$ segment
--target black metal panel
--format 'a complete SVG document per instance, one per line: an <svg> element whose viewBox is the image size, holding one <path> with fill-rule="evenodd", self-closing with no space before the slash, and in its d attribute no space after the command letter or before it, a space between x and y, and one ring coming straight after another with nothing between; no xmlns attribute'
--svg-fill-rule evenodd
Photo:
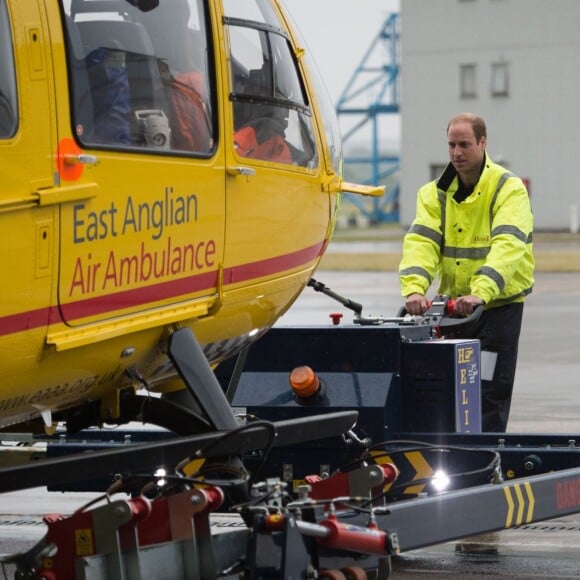
<svg viewBox="0 0 580 580"><path fill-rule="evenodd" d="M399 327L377 326L342 325L338 326L281 327L273 328L250 348L244 370L258 372L290 372L295 366L309 365L317 372L398 372L400 365L400 355L401 345Z"/></svg>
<svg viewBox="0 0 580 580"><path fill-rule="evenodd" d="M402 432L420 431L427 432L446 433L460 431L481 432L481 411L479 341L432 340L402 344L401 375L403 384L402 419ZM464 366L462 375L458 376L461 364L457 359L458 349L466 350L467 346L475 353L474 359ZM459 380L465 380L464 386L459 384Z"/></svg>
<svg viewBox="0 0 580 580"><path fill-rule="evenodd" d="M272 421L301 417L306 417L326 411L335 411L352 409L360 412L356 430L361 438L370 437L375 443L383 440L386 430L397 433L400 429L400 384L397 376L389 373L318 373L323 386L323 392L303 403L293 393L288 381L288 373L266 372L262 373L244 372L241 377L232 402L233 407L245 407L248 413L255 415L261 419Z"/></svg>

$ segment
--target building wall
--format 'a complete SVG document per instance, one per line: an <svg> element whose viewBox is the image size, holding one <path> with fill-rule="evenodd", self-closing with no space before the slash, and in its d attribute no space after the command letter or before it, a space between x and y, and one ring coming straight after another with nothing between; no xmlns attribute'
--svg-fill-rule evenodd
<svg viewBox="0 0 580 580"><path fill-rule="evenodd" d="M580 102L580 0L402 0L401 5L402 92L401 97L401 185L400 202L401 224L407 227L414 217L416 190L431 178L431 165L445 165L448 160L446 134L447 121L458 112L473 112L485 117L488 129L488 151L492 159L503 164L519 176L528 178L537 231L569 229L571 206L580 207L580 116L577 111ZM509 74L508 96L491 96L491 65L500 62L507 63ZM460 64L476 64L476 96L460 97Z"/></svg>

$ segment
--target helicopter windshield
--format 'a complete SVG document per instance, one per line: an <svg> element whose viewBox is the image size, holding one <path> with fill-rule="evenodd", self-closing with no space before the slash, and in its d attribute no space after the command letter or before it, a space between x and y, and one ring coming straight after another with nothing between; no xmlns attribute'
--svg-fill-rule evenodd
<svg viewBox="0 0 580 580"><path fill-rule="evenodd" d="M209 55L206 13L203 0L174 0L157 3L147 1L145 10L142 3L123 0L62 0L67 32L67 44L75 133L82 145L130 148L145 148L150 151L189 153L206 156L212 153L216 141L215 98Z"/></svg>
<svg viewBox="0 0 580 580"><path fill-rule="evenodd" d="M326 86L323 81L317 66L308 52L306 56L310 76L314 84L314 88L323 121L330 157L334 169L342 178L343 162L343 156L342 139L335 108L328 93Z"/></svg>
<svg viewBox="0 0 580 580"><path fill-rule="evenodd" d="M225 20L230 41L231 63L230 77L231 87L230 98L233 104L234 120L234 145L239 156L309 167L317 166L318 158L313 132L310 103L303 85L291 47L270 4L261 0L226 0L224 4Z"/></svg>
<svg viewBox="0 0 580 580"><path fill-rule="evenodd" d="M312 56L310 51L306 51L305 58L310 77L314 85L314 90L322 118L331 161L334 169L338 175L342 176L343 162L343 157L342 138L335 108L329 94L318 67ZM289 15L293 30L298 39L300 46L306 47L307 44L291 16Z"/></svg>

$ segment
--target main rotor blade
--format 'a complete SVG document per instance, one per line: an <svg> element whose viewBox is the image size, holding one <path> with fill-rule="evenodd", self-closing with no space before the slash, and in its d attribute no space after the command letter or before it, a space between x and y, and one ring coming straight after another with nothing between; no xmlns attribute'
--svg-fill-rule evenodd
<svg viewBox="0 0 580 580"><path fill-rule="evenodd" d="M30 464L0 469L0 492L5 492L61 484L107 476L113 474L152 473L160 466L171 467L207 447L207 453L201 453L206 458L237 455L266 448L271 443L271 432L263 427L252 429L250 423L247 429L241 431L234 437L228 437L228 431L169 439L147 444L123 445L111 449L77 453L62 457L40 460ZM271 423L276 433L272 447L280 447L342 435L353 427L358 417L358 411L343 411Z"/></svg>

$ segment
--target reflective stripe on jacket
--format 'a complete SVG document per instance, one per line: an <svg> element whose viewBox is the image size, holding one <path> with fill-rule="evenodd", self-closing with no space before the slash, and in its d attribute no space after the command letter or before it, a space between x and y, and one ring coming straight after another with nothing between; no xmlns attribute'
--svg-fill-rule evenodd
<svg viewBox="0 0 580 580"><path fill-rule="evenodd" d="M453 197L458 187L458 178L454 167L450 163L440 178L425 185L418 192L416 218L404 239L402 259L399 270L403 297L416 292L425 295L434 278L439 278L439 292L454 297L472 294L480 297L486 303L486 308L523 300L532 290L534 263L532 248L533 217L529 197L523 182L504 168L492 162L486 154L484 169L472 193L460 204Z"/></svg>

